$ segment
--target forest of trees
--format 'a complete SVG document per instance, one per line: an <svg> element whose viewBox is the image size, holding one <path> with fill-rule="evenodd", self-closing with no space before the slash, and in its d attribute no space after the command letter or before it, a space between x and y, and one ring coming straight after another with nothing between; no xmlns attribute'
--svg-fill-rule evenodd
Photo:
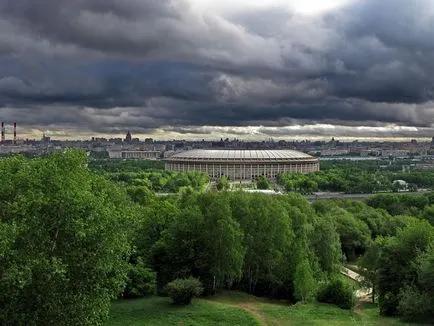
<svg viewBox="0 0 434 326"><path fill-rule="evenodd" d="M357 193L394 192L400 190L394 180L405 180L408 184L408 190L415 191L419 188L430 189L434 188L434 171L419 171L403 172L394 165L381 167L376 162L361 162L337 161L325 162L321 161L321 171L305 174L283 173L278 178L278 183L288 192L294 191L304 194L309 194L318 191L329 191L334 192Z"/></svg>
<svg viewBox="0 0 434 326"><path fill-rule="evenodd" d="M321 171L307 174L284 173L279 176L277 182L284 191L304 194L310 194L317 191L323 191L355 193L396 192L401 190L394 180L405 180L408 184L408 190L415 191L419 188L428 189L434 189L434 171L420 171L402 172L403 162L386 165L381 165L382 161L357 161L338 160L334 161L321 161ZM205 176L198 173L189 173L187 178L181 173L164 171L164 163L160 161L132 160L115 160L91 159L88 166L94 171L105 174L114 181L122 181L135 186L144 186L155 192L178 192L181 187L191 186L197 190L204 188L209 181ZM264 177L254 180L258 189L273 189L272 183ZM222 187L221 180L217 180L217 188Z"/></svg>
<svg viewBox="0 0 434 326"><path fill-rule="evenodd" d="M133 180L149 179L140 177L114 182L104 173L91 172L86 154L80 151L71 151L42 158L26 159L18 156L0 160L0 300L0 325L101 325L107 319L110 301L115 298L129 298L166 293L166 285L174 280L192 277L199 279L206 295L212 295L220 289L234 289L257 295L305 302L326 297L328 288L337 287L341 265L348 261L359 263L360 271L375 290L382 314L426 321L434 318L434 228L433 224L434 194L411 196L396 194L374 196L365 203L346 200L327 200L310 203L297 193L271 196L240 191L230 192L223 186L220 191L200 192L193 185L179 187L176 196L155 196L151 186Z"/></svg>

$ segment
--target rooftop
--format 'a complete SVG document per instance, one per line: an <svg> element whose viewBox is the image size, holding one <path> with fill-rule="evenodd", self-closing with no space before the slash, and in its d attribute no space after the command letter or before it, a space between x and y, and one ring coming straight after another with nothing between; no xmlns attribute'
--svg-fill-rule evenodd
<svg viewBox="0 0 434 326"><path fill-rule="evenodd" d="M312 156L295 150L210 150L196 149L178 153L173 155L169 160L181 159L182 160L196 159L207 160L275 160L308 159L315 159Z"/></svg>

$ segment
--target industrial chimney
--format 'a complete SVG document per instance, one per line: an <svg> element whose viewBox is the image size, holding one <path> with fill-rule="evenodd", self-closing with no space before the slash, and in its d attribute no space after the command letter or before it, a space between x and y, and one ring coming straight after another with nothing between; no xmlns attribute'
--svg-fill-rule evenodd
<svg viewBox="0 0 434 326"><path fill-rule="evenodd" d="M1 139L0 144L4 144L5 140L5 131L4 122L1 122Z"/></svg>
<svg viewBox="0 0 434 326"><path fill-rule="evenodd" d="M14 126L13 139L13 144L16 145L16 122L14 122Z"/></svg>

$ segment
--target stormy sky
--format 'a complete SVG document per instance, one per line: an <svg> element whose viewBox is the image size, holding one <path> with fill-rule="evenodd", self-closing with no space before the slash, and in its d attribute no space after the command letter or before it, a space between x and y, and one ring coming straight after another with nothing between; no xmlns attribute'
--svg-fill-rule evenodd
<svg viewBox="0 0 434 326"><path fill-rule="evenodd" d="M10 123L17 121L21 137L40 137L43 131L56 138L87 137L101 135L118 135L130 130L134 135L153 136L160 139L183 138L211 139L223 136L249 139L309 137L414 137L421 138L434 136L434 1L430 0L228 0L214 1L208 0L0 0L0 120Z"/></svg>

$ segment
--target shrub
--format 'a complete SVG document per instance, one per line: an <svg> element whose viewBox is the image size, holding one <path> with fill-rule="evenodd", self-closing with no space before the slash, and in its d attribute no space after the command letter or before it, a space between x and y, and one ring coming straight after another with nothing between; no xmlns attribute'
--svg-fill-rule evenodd
<svg viewBox="0 0 434 326"><path fill-rule="evenodd" d="M146 267L142 260L138 260L135 265L130 265L130 269L128 275L128 279L123 293L124 297L131 298L135 298L142 297L148 295L154 294L156 290L156 274L150 269Z"/></svg>
<svg viewBox="0 0 434 326"><path fill-rule="evenodd" d="M187 305L191 303L192 298L200 295L203 291L202 283L196 278L191 277L187 279L177 279L171 282L166 285L166 289L168 294L172 299L174 304L179 305Z"/></svg>
<svg viewBox="0 0 434 326"><path fill-rule="evenodd" d="M339 279L333 279L319 290L317 296L317 301L325 303L334 304L338 306L343 309L351 309L355 304L355 298L352 287Z"/></svg>
<svg viewBox="0 0 434 326"><path fill-rule="evenodd" d="M256 184L258 189L267 190L265 189L270 189L271 185L270 181L265 177L264 176L260 176L257 181Z"/></svg>
<svg viewBox="0 0 434 326"><path fill-rule="evenodd" d="M399 300L398 311L401 316L410 321L421 320L428 317L434 317L434 313L433 306L434 301L432 297L429 293L420 291L416 287L406 286L400 291Z"/></svg>

